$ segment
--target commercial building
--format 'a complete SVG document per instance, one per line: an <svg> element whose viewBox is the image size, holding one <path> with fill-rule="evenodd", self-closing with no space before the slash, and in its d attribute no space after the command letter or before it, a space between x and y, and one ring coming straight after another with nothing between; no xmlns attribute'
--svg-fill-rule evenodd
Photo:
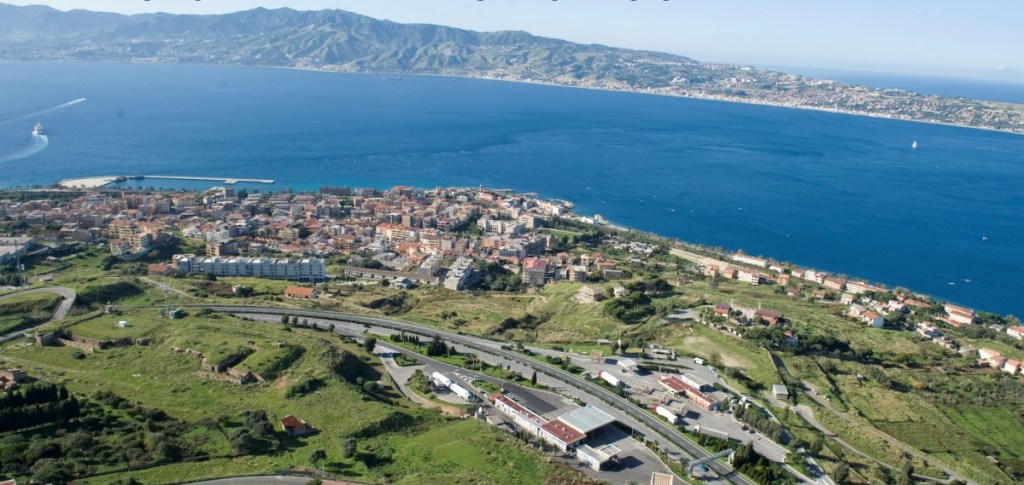
<svg viewBox="0 0 1024 485"><path fill-rule="evenodd" d="M493 402L496 408L511 419L518 428L530 434L537 436L541 436L541 427L547 424L547 420L543 418L511 399L498 392L494 392L491 396Z"/></svg>
<svg viewBox="0 0 1024 485"><path fill-rule="evenodd" d="M544 440L561 450L565 452L579 443L587 437L583 434L559 419L556 419L541 426L540 431L540 437Z"/></svg>
<svg viewBox="0 0 1024 485"><path fill-rule="evenodd" d="M585 406L561 416L558 419L584 435L588 435L601 428L614 422L615 418L598 408L593 406Z"/></svg>
<svg viewBox="0 0 1024 485"><path fill-rule="evenodd" d="M582 407L549 421L540 416L499 392L495 392L490 396L496 408L511 419L518 428L535 436L564 452L568 452L575 449L578 458L592 468L599 469L602 464L615 457L619 451L614 447L609 448L599 447L597 453L583 442L593 433L616 420L613 417L593 406ZM579 450L583 447L588 448L580 454Z"/></svg>
<svg viewBox="0 0 1024 485"><path fill-rule="evenodd" d="M576 456L580 461L596 471L600 471L603 465L617 457L621 450L613 445L609 444L605 444L596 448L593 448L587 445L582 445L576 448Z"/></svg>
<svg viewBox="0 0 1024 485"><path fill-rule="evenodd" d="M666 375L659 378L659 383L670 393L674 395L681 394L688 398L691 402L704 409L710 410L714 410L719 407L719 403L714 399L700 390L688 384L678 377L671 375Z"/></svg>

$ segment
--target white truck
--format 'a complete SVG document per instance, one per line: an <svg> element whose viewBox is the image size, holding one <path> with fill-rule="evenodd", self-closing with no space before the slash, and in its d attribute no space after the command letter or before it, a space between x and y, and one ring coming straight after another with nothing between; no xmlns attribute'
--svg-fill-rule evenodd
<svg viewBox="0 0 1024 485"><path fill-rule="evenodd" d="M670 423L674 425L679 424L679 417L673 412L667 408L661 405L655 405L654 410L657 414L663 417Z"/></svg>
<svg viewBox="0 0 1024 485"><path fill-rule="evenodd" d="M598 377L615 387L624 387L622 381L618 377L611 373L607 371L598 371Z"/></svg>
<svg viewBox="0 0 1024 485"><path fill-rule="evenodd" d="M453 393L464 399L469 402L473 402L477 401L476 396L462 386L458 384L453 382L449 387Z"/></svg>

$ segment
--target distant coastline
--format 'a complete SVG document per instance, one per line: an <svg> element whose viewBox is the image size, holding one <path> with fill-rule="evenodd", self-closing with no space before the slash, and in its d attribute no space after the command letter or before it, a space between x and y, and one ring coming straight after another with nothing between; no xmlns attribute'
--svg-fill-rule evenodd
<svg viewBox="0 0 1024 485"><path fill-rule="evenodd" d="M820 112L843 115L911 122L970 129L1024 136L1024 131L1018 131L930 120L926 120L894 116L878 113L801 105L796 105L757 100L719 96L706 96L661 92L656 90L632 89L591 86L583 86L546 81L486 76L476 76L465 74L442 74L384 71L367 71L324 69L310 67L288 66L257 66L242 64L222 64L222 66L290 70L321 73L354 74L379 76L384 75L420 76L427 77L466 79L503 82L598 91L649 95L718 102ZM168 64L157 62L143 62L142 64ZM998 101L998 103L1015 105L1016 103ZM198 66L210 66L210 64L191 64ZM995 101L981 100L991 102Z"/></svg>
<svg viewBox="0 0 1024 485"><path fill-rule="evenodd" d="M702 62L682 55L573 42L536 36L525 32L480 32L437 25L392 23L340 10L300 11L281 9L269 11L250 10L217 15L132 16L109 14L92 24L83 21L83 11L51 11L47 22L32 33L7 32L4 56L8 60L105 61L296 68L316 71L430 75L499 80L673 96L924 122L1024 134L1024 103L997 102L960 96L922 94L912 89L870 87L744 65ZM312 52L298 34L311 25L323 25L323 46ZM11 25L35 23L33 10L23 7L10 8ZM209 20L247 26L234 34L206 29ZM362 25L354 36L351 25Z"/></svg>

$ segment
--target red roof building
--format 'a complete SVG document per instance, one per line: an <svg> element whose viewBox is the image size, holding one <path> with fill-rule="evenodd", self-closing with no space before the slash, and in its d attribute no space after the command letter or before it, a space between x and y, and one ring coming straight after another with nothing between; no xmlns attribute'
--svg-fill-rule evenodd
<svg viewBox="0 0 1024 485"><path fill-rule="evenodd" d="M305 421L293 415L287 415L280 420L282 427L282 431L292 436L296 436L308 433L313 431L313 428Z"/></svg>
<svg viewBox="0 0 1024 485"><path fill-rule="evenodd" d="M583 440L586 436L558 419L556 419L541 426L541 435L544 439L557 447L563 451L567 451L570 447Z"/></svg>
<svg viewBox="0 0 1024 485"><path fill-rule="evenodd" d="M288 298L305 299L312 299L316 298L317 291L313 288L303 287L290 286L285 289L284 295Z"/></svg>

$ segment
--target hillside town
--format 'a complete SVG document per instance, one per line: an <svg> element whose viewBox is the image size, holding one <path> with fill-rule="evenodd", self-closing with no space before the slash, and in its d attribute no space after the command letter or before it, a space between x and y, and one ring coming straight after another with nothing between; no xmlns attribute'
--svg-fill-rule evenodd
<svg viewBox="0 0 1024 485"><path fill-rule="evenodd" d="M539 230L549 218L573 219L572 204L496 190L451 188L424 190L398 186L387 190L323 187L318 194L252 193L221 186L200 194L185 192L120 194L94 191L64 201L38 200L3 203L4 215L27 226L42 226L45 237L65 241L106 244L112 256L129 261L141 258L174 235L203 250L201 254L178 254L150 268L154 273L209 274L216 276L248 276L309 282L324 281L327 277L325 259L339 256L349 261L339 276L386 280L399 284L432 284L460 291L481 275L474 267L476 262L494 263L519 276L523 284L538 286L557 280L585 281L592 272L608 279L622 278L622 271L598 253L575 258L569 252L548 253L559 247L557 238ZM623 247L640 254L653 252L652 246L634 242ZM18 251L26 251L32 243L26 238Z"/></svg>
<svg viewBox="0 0 1024 485"><path fill-rule="evenodd" d="M131 262L179 238L199 252L166 254L166 259L149 264L149 274L204 274L216 277L252 277L314 283L337 277L382 281L402 287L433 285L460 292L483 277L488 264L500 268L525 287L540 287L553 282L614 282L630 275L617 262L598 252L577 251L546 226L558 220L600 226L607 224L600 216L590 217L573 214L573 203L484 187L419 189L400 185L383 191L373 188L321 187L317 193L260 193L224 186L202 192L164 191L88 191L76 196L23 201L0 200L0 215L33 234L0 238L0 262L7 263L34 250L39 239L105 246L112 257ZM940 324L957 328L977 322L975 310L948 303L943 304L903 289L893 290L863 281L739 252L706 257L675 249L683 258L692 260L703 277L728 279L755 285L772 285L792 298L804 297L844 305L846 317L877 329L891 322L906 323L906 317L923 312L928 318L915 318L913 330L947 349L971 353L935 326ZM769 308L741 308L721 302L714 309L714 315L770 325L785 321L785 316ZM626 296L629 291L619 283L606 289L584 285L573 298L583 305ZM659 249L656 243L611 238L607 241L639 263ZM998 329L1020 340L1020 326L1007 325ZM338 274L327 272L332 263Z"/></svg>

